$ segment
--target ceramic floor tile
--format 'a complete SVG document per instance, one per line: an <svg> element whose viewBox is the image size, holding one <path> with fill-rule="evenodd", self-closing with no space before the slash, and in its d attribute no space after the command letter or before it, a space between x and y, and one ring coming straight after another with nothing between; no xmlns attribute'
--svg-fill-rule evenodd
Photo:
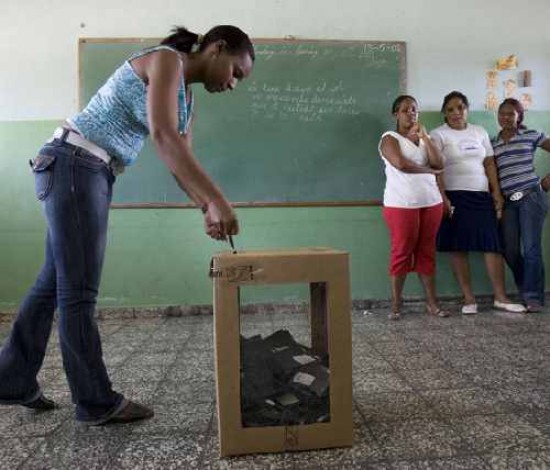
<svg viewBox="0 0 550 470"><path fill-rule="evenodd" d="M110 336L114 334L124 326L119 322L101 321L97 323L100 333L102 339L108 338Z"/></svg>
<svg viewBox="0 0 550 470"><path fill-rule="evenodd" d="M353 375L359 375L368 374L374 371L382 373L391 373L395 370L390 361L385 358L368 355L364 356L360 354L352 354Z"/></svg>
<svg viewBox="0 0 550 470"><path fill-rule="evenodd" d="M64 369L61 367L50 367L46 368L42 368L39 373L37 378L40 383L49 385L54 382L57 383L61 379L66 380Z"/></svg>
<svg viewBox="0 0 550 470"><path fill-rule="evenodd" d="M527 470L546 470L550 468L550 453L528 453L526 454L516 453L507 454L489 455L485 457L488 462L490 470L510 470L514 469Z"/></svg>
<svg viewBox="0 0 550 470"><path fill-rule="evenodd" d="M261 469L272 470L291 470L295 468L292 454L278 453L272 454L260 454L245 456L240 456L220 458L215 455L208 459L201 462L201 468L216 470L257 470Z"/></svg>
<svg viewBox="0 0 550 470"><path fill-rule="evenodd" d="M488 367L498 368L502 364L497 359L481 350L473 350L467 351L463 350L459 351L455 350L445 350L439 352L439 356L444 362L447 367L454 369L457 371L466 372L474 367Z"/></svg>
<svg viewBox="0 0 550 470"><path fill-rule="evenodd" d="M354 392L354 401L357 405L363 417L367 423L383 421L422 419L435 418L436 414L435 410L429 407L425 400L415 393L405 392L392 392L376 393Z"/></svg>
<svg viewBox="0 0 550 470"><path fill-rule="evenodd" d="M431 390L419 392L438 413L443 416L463 416L487 414L488 415L512 412L515 406L508 400L508 396L500 391L492 390L486 390L478 388L466 388L468 389L444 390Z"/></svg>
<svg viewBox="0 0 550 470"><path fill-rule="evenodd" d="M187 364L192 365L200 365L208 363L214 364L214 349L210 348L202 349L198 350L191 347L185 347L177 353L176 359L173 364L181 367Z"/></svg>
<svg viewBox="0 0 550 470"><path fill-rule="evenodd" d="M353 353L361 354L366 355L378 355L374 350L373 346L358 338L354 338L355 336L355 332L352 336L352 349Z"/></svg>
<svg viewBox="0 0 550 470"><path fill-rule="evenodd" d="M2 437L2 444L0 447L0 468L8 470L9 469L16 469L28 459L34 453L35 449L43 444L45 438L12 438Z"/></svg>
<svg viewBox="0 0 550 470"><path fill-rule="evenodd" d="M155 364L153 365L143 364L138 361L133 362L126 362L124 367L115 369L110 375L111 380L114 382L159 382L166 378L172 366L171 364Z"/></svg>
<svg viewBox="0 0 550 470"><path fill-rule="evenodd" d="M132 356L125 364L125 367L127 363L131 365L135 364L143 367L152 366L162 366L167 367L171 365L176 358L177 354L174 352L161 352L159 353L145 353Z"/></svg>
<svg viewBox="0 0 550 470"><path fill-rule="evenodd" d="M550 438L550 411L541 411L543 412L520 414L523 418L544 435L548 438Z"/></svg>
<svg viewBox="0 0 550 470"><path fill-rule="evenodd" d="M206 434L213 418L214 408L214 401L210 403L191 404L185 403L161 404L157 403L153 405L155 416L143 422L138 426L132 427L132 433L136 435L199 435Z"/></svg>
<svg viewBox="0 0 550 470"><path fill-rule="evenodd" d="M215 399L215 384L213 380L207 379L205 380L181 381L168 380L161 383L155 393L154 398L154 403L209 403Z"/></svg>
<svg viewBox="0 0 550 470"><path fill-rule="evenodd" d="M406 337L404 333L397 331L393 331L390 329L376 329L372 330L365 328L362 330L356 331L356 335L358 340L363 341L375 348L377 344L381 343L385 343L394 344L401 341L404 341Z"/></svg>
<svg viewBox="0 0 550 470"><path fill-rule="evenodd" d="M355 375L353 378L353 392L370 393L375 393L395 391L411 391L411 386L397 374L392 372L366 371L363 375Z"/></svg>
<svg viewBox="0 0 550 470"><path fill-rule="evenodd" d="M402 376L410 385L415 391L443 389L464 389L472 386L472 382L462 374L451 370L445 369L426 368L421 370L412 370L401 371Z"/></svg>
<svg viewBox="0 0 550 470"><path fill-rule="evenodd" d="M102 470L110 467L113 454L124 441L124 435L96 436L90 437L86 436L64 435L58 432L55 437L49 438L38 447L30 458L19 468L23 470L50 469L73 469Z"/></svg>
<svg viewBox="0 0 550 470"><path fill-rule="evenodd" d="M390 357L386 356L385 359L389 364L396 369L403 370L410 370L412 371L425 369L444 368L446 367L445 362L440 359L437 355L430 352L420 351L420 352L398 356Z"/></svg>
<svg viewBox="0 0 550 470"><path fill-rule="evenodd" d="M502 387L501 392L507 399L516 412L527 413L547 414L550 413L550 396L548 392L548 385L534 389L520 389L515 386Z"/></svg>
<svg viewBox="0 0 550 470"><path fill-rule="evenodd" d="M419 343L415 341L406 340L394 341L396 342L391 341L376 343L373 346L375 352L385 358L392 358L399 359L406 356L419 354L424 351L424 347Z"/></svg>
<svg viewBox="0 0 550 470"><path fill-rule="evenodd" d="M72 399L70 391L67 384L61 385L57 388L45 387L44 390L45 395L50 399L54 401L63 409L67 409L71 416L74 412L74 404L72 403Z"/></svg>
<svg viewBox="0 0 550 470"><path fill-rule="evenodd" d="M63 367L63 365L62 360L60 355L46 355L43 362L42 369L46 369L51 368L59 369Z"/></svg>
<svg viewBox="0 0 550 470"><path fill-rule="evenodd" d="M160 385L160 383L148 381L134 381L130 382L113 382L113 389L124 395L127 399L150 405L154 404L154 399L156 392Z"/></svg>
<svg viewBox="0 0 550 470"><path fill-rule="evenodd" d="M197 434L183 436L134 436L119 447L111 462L111 468L133 470L138 469L164 469L162 470L201 468L200 464L203 447L204 436Z"/></svg>
<svg viewBox="0 0 550 470"><path fill-rule="evenodd" d="M104 362L108 365L115 366L123 363L130 358L132 358L139 349L135 347L126 345L126 344L117 341L103 347L103 354Z"/></svg>
<svg viewBox="0 0 550 470"><path fill-rule="evenodd" d="M213 351L213 344L212 340L206 340L202 341L195 338L185 343L185 347L180 350L180 354L186 351L194 351L209 352Z"/></svg>
<svg viewBox="0 0 550 470"><path fill-rule="evenodd" d="M513 367L508 364L497 369L491 366L480 367L482 366L471 367L465 374L469 376L473 384L479 387L499 389L506 388L536 389L541 387L545 384L550 383L547 370L532 368L521 368Z"/></svg>
<svg viewBox="0 0 550 470"><path fill-rule="evenodd" d="M389 421L369 423L369 427L383 451L386 459L422 459L454 457L459 455L462 443L462 439L451 426L442 421L435 419L424 420L394 421Z"/></svg>
<svg viewBox="0 0 550 470"><path fill-rule="evenodd" d="M468 457L438 458L426 460L406 461L402 461L391 464L391 470L489 470L490 468L488 463L484 458L476 456L470 456Z"/></svg>
<svg viewBox="0 0 550 470"><path fill-rule="evenodd" d="M178 382L199 380L213 382L215 379L215 368L213 359L208 360L201 360L193 361L187 360L181 365L175 362L167 372L166 379Z"/></svg>
<svg viewBox="0 0 550 470"><path fill-rule="evenodd" d="M465 441L468 448L476 453L491 454L498 454L511 452L521 454L532 452L550 451L550 439L523 417L509 414L481 416L472 416L457 420L453 420L451 424Z"/></svg>
<svg viewBox="0 0 550 470"><path fill-rule="evenodd" d="M53 433L67 420L72 416L72 409L65 407L51 411L39 412L19 406L10 406L0 408L1 415L0 422L0 438L21 437L42 437L47 436Z"/></svg>

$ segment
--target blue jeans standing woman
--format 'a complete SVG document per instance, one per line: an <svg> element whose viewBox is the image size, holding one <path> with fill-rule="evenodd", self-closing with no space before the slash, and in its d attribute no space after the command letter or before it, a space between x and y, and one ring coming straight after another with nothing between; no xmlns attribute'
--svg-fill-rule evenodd
<svg viewBox="0 0 550 470"><path fill-rule="evenodd" d="M0 404L17 404L40 410L55 409L56 404L44 396L37 381L37 375L43 361L56 309L62 357L78 420L93 425L132 421L154 416L151 409L128 400L113 390L102 356L101 342L94 316L106 244L108 214L115 177L112 168L131 165L136 159L147 137L151 137L158 155L196 206L203 210L205 233L217 241L239 232L238 219L228 200L202 167L193 152L190 132L193 101L190 84L201 83L209 93L232 90L252 72L255 54L250 38L236 26L222 25L211 28L204 37L179 26L158 46L138 52L126 60L97 92L83 110L55 131L53 138L32 162L38 199L42 201L47 227L45 263L35 283L22 303L10 334L0 352Z"/></svg>
<svg viewBox="0 0 550 470"><path fill-rule="evenodd" d="M517 288L529 312L537 312L541 310L545 300L545 275L542 248L542 235L544 223L548 209L547 191L550 187L550 174L540 179L535 170L535 154L538 148L550 153L550 139L542 132L527 128L523 123L525 111L521 102L513 98L507 98L498 107L498 120L501 130L492 140L501 188L506 200L502 222L502 230L505 259L513 274Z"/></svg>
<svg viewBox="0 0 550 470"><path fill-rule="evenodd" d="M530 310L538 310L540 306L544 305L545 275L542 248L542 238L543 228L548 209L547 194L537 185L520 199L515 201L508 198L506 202L503 217L501 221L505 259L513 274L516 285L524 302Z"/></svg>
<svg viewBox="0 0 550 470"><path fill-rule="evenodd" d="M120 415L130 402L113 390L103 361L100 337L94 316L106 243L109 207L115 178L109 166L102 160L83 149L64 142L62 137L45 145L32 162L37 198L41 201L47 224L45 262L34 284L21 304L11 332L0 352L0 402L4 404L21 404L32 408L45 409L55 408L56 404L45 398L37 381L37 376L43 361L56 308L58 312L57 325L63 362L76 411L77 420L93 424L102 424Z"/></svg>

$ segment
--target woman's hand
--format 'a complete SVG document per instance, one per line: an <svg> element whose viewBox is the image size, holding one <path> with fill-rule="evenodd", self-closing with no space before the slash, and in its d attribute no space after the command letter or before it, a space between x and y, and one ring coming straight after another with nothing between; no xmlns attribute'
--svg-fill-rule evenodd
<svg viewBox="0 0 550 470"><path fill-rule="evenodd" d="M206 206L206 210L204 215L205 219L205 232L212 238L218 240L225 240L228 235L234 235L238 234L239 230L238 220L234 211L227 201L221 201L217 203L211 202Z"/></svg>
<svg viewBox="0 0 550 470"><path fill-rule="evenodd" d="M547 175L541 179L541 185L542 189L546 192L548 192L550 188L550 174Z"/></svg>
<svg viewBox="0 0 550 470"><path fill-rule="evenodd" d="M454 207L451 202L449 198L445 196L443 196L443 211L444 217L451 218L453 214L454 210Z"/></svg>
<svg viewBox="0 0 550 470"><path fill-rule="evenodd" d="M429 140L430 138L430 137L426 129L422 124L418 123L417 122L418 128L417 133L419 138L423 140Z"/></svg>
<svg viewBox="0 0 550 470"><path fill-rule="evenodd" d="M500 191L494 191L492 194L495 209L497 217L500 220L502 217L504 206L504 198L501 193Z"/></svg>
<svg viewBox="0 0 550 470"><path fill-rule="evenodd" d="M424 140L428 140L429 136L425 128L421 123L417 122L412 125L412 126L409 130L407 136L408 139L416 142L420 139Z"/></svg>

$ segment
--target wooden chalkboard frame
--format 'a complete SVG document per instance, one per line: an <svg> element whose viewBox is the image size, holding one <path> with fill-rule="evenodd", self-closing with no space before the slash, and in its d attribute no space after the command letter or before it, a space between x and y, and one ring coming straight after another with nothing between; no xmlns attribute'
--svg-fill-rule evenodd
<svg viewBox="0 0 550 470"><path fill-rule="evenodd" d="M285 38L254 38L253 43L270 44L294 44L297 40L300 44L343 45L356 45L360 44L387 45L397 46L399 50L399 84L400 92L405 93L407 88L407 73L406 42L402 41L341 40L326 39L305 39L289 36ZM245 202L231 201L233 207L250 207L254 208L265 207L343 207L376 206L382 205L382 201L378 199L370 200L342 201L263 201L259 202L249 201ZM119 43L132 44L155 42L160 42L163 38L79 38L78 49L78 109L82 109L83 105L81 97L81 86L83 82L82 69L83 51L85 44L115 44ZM110 207L123 209L166 208L195 208L194 203L172 202L133 202L129 203L113 203Z"/></svg>

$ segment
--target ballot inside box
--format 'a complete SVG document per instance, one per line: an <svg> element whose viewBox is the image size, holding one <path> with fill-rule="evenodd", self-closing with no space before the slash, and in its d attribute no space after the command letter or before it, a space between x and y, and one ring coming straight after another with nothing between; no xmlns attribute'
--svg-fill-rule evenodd
<svg viewBox="0 0 550 470"><path fill-rule="evenodd" d="M279 330L265 338L258 334L249 338L241 337L241 409L242 423L243 427L290 425L300 425L324 422L328 422L330 417L330 407L328 355L316 356L310 348L297 342L288 330Z"/></svg>

